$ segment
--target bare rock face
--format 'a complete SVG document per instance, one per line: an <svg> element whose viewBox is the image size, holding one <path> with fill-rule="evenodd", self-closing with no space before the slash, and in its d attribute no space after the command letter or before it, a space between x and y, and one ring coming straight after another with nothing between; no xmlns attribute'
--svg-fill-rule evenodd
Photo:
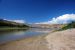
<svg viewBox="0 0 75 50"><path fill-rule="evenodd" d="M48 46L50 50L75 50L75 29L68 29L70 30L61 31L50 34L47 36L46 35L46 39L48 42L49 43Z"/></svg>

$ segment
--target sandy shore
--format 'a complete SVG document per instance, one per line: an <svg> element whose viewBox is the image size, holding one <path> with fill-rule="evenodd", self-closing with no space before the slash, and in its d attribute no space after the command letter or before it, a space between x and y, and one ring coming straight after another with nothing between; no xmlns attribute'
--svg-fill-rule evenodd
<svg viewBox="0 0 75 50"><path fill-rule="evenodd" d="M24 39L20 40L11 42L1 45L0 46L0 50L49 50L48 45L47 47L48 42L45 40L44 36L37 36L39 37L35 37Z"/></svg>
<svg viewBox="0 0 75 50"><path fill-rule="evenodd" d="M56 32L51 34L47 36L46 37L47 42L49 43L48 46L50 50L75 50L75 29L68 29L68 30Z"/></svg>
<svg viewBox="0 0 75 50"><path fill-rule="evenodd" d="M67 29L69 30L60 31L52 33L48 34L50 35L45 36L41 36L29 38L21 40L10 42L3 45L0 45L0 50L75 50L75 29Z"/></svg>

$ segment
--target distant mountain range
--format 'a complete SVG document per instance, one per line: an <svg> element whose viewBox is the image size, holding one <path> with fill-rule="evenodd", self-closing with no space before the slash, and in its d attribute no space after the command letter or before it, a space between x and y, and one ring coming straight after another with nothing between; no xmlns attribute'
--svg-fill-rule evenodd
<svg viewBox="0 0 75 50"><path fill-rule="evenodd" d="M19 23L11 21L0 19L0 27L29 27L29 26L23 23Z"/></svg>
<svg viewBox="0 0 75 50"><path fill-rule="evenodd" d="M54 29L58 29L62 28L65 24L32 24L31 27L34 28L47 28Z"/></svg>

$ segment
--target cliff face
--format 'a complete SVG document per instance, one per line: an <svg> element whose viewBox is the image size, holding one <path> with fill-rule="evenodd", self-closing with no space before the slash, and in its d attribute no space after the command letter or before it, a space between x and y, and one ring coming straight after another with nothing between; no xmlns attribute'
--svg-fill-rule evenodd
<svg viewBox="0 0 75 50"><path fill-rule="evenodd" d="M0 27L29 27L29 26L23 23L18 23L14 22L1 19L0 20Z"/></svg>

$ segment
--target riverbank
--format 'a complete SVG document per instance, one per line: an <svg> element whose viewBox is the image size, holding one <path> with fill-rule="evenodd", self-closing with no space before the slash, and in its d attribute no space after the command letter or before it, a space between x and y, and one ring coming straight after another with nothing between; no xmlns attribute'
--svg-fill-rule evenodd
<svg viewBox="0 0 75 50"><path fill-rule="evenodd" d="M0 46L0 50L75 50L75 29L67 29L69 30L59 31L52 33L50 33L47 35L35 37L24 39L11 42L1 45Z"/></svg>

